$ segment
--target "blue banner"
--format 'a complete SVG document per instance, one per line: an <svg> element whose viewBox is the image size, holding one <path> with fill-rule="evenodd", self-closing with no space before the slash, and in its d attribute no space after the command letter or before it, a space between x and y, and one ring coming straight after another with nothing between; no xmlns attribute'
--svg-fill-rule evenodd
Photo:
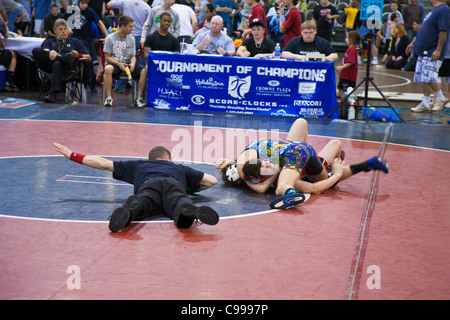
<svg viewBox="0 0 450 320"><path fill-rule="evenodd" d="M174 53L164 53L150 52L148 62L148 105L156 108L167 109L222 112L247 114L323 118L329 114L337 104L334 63L310 62L298 62L290 60L272 60L204 55L182 55ZM338 118L338 109L329 117Z"/></svg>

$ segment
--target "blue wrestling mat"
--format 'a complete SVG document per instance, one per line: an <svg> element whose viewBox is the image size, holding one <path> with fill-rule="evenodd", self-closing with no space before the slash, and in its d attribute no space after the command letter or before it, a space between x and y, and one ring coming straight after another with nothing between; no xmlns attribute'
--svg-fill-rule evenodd
<svg viewBox="0 0 450 320"><path fill-rule="evenodd" d="M114 209L120 206L133 192L133 186L124 182L113 179L110 172L97 170L86 166L78 165L61 156L41 156L39 157L9 157L0 159L0 179L3 185L3 191L0 195L0 203L4 204L0 214L24 217L47 219L93 221L106 221ZM246 188L225 187L220 179L219 171L212 165L186 163L196 169L214 175L218 180L218 184L213 188L199 192L191 196L195 204L212 206L221 217L241 215L270 210L269 202L274 196L273 192L264 194L257 194ZM151 219L169 219L160 215ZM108 158L112 160L125 159L129 158Z"/></svg>

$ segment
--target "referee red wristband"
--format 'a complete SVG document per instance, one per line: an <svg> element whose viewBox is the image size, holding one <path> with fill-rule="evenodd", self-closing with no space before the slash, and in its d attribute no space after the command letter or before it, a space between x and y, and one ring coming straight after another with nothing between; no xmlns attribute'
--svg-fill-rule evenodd
<svg viewBox="0 0 450 320"><path fill-rule="evenodd" d="M85 155L74 152L72 152L72 154L70 156L70 160L71 160L78 163L82 164L83 159L85 156Z"/></svg>

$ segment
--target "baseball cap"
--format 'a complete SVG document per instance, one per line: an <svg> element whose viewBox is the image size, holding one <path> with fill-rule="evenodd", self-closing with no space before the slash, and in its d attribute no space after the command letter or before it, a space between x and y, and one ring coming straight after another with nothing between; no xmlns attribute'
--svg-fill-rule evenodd
<svg viewBox="0 0 450 320"><path fill-rule="evenodd" d="M254 18L256 19L253 19L249 25L250 28L252 28L252 27L257 25L261 26L265 28L265 26L262 20L258 18Z"/></svg>

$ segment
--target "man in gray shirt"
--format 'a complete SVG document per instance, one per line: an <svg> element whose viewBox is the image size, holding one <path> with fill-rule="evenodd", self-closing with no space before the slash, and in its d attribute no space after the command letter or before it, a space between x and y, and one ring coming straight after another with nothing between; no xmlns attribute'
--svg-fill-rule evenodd
<svg viewBox="0 0 450 320"><path fill-rule="evenodd" d="M147 70L141 65L136 63L136 51L135 40L131 33L133 29L134 21L132 18L126 15L122 15L118 20L119 27L118 31L110 35L106 38L104 46L105 60L106 60L104 78L104 82L106 97L104 104L105 107L111 107L113 102L111 95L113 78L115 79L119 79L122 72L129 72L132 78L135 79L139 78L145 81L139 81L138 93L138 97L134 103L139 107L143 107L146 105L143 99L143 94L145 87L147 74Z"/></svg>
<svg viewBox="0 0 450 320"><path fill-rule="evenodd" d="M233 56L235 55L235 49L233 41L222 29L224 26L223 19L219 16L214 16L211 20L211 27L209 32L205 32L196 37L193 42L194 45L197 45L197 50L211 54L217 54Z"/></svg>

